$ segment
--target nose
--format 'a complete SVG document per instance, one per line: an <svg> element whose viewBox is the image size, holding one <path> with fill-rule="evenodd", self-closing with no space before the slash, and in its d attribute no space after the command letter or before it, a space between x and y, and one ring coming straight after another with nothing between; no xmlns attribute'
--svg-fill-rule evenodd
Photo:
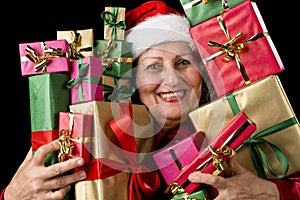
<svg viewBox="0 0 300 200"><path fill-rule="evenodd" d="M162 84L167 87L171 88L171 89L175 87L179 84L181 77L179 73L173 66L171 67L172 66L167 66L166 68L165 66L162 76L162 80L163 78Z"/></svg>

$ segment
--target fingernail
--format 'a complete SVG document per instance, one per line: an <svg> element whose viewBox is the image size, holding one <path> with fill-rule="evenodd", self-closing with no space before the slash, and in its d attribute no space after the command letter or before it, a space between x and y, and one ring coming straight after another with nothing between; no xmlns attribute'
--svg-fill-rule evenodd
<svg viewBox="0 0 300 200"><path fill-rule="evenodd" d="M188 179L192 182L196 180L196 175L193 173L191 173L188 177Z"/></svg>
<svg viewBox="0 0 300 200"><path fill-rule="evenodd" d="M77 162L78 165L82 166L84 163L83 159L78 159Z"/></svg>

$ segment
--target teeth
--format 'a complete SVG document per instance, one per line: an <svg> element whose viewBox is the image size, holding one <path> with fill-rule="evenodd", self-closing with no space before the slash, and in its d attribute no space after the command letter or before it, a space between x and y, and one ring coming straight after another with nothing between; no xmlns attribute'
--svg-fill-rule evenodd
<svg viewBox="0 0 300 200"><path fill-rule="evenodd" d="M184 95L184 91L178 91L173 93L169 93L161 94L162 99L163 98L179 98L183 96Z"/></svg>

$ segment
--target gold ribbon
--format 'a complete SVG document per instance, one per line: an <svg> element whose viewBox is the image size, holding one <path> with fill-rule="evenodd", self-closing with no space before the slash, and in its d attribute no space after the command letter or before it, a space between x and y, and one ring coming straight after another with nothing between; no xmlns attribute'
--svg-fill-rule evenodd
<svg viewBox="0 0 300 200"><path fill-rule="evenodd" d="M46 65L48 61L49 58L54 58L63 57L67 56L63 53L61 48L51 48L53 47L46 48L46 42L41 42L41 46L43 53L43 55L39 56L35 50L29 45L26 46L25 51L27 52L25 56L25 57L37 65L34 65L34 71L38 71L42 69L44 73L45 71L46 73Z"/></svg>
<svg viewBox="0 0 300 200"><path fill-rule="evenodd" d="M68 114L69 118L69 130L63 129L59 131L59 136L58 140L59 142L60 148L58 156L58 161L61 162L65 161L72 158L73 151L75 147L73 143L73 141L75 142L82 143L89 142L90 140L89 136L88 138L81 139L83 138L72 138L71 136L73 131L74 119L74 114Z"/></svg>
<svg viewBox="0 0 300 200"><path fill-rule="evenodd" d="M82 38L81 34L76 31L77 30L73 30L72 29L71 34L73 38L73 41L69 44L70 52L70 56L68 56L72 59L77 59L84 58L84 56L81 52L91 51L92 49L92 47L81 48L77 48L81 46L81 42Z"/></svg>
<svg viewBox="0 0 300 200"><path fill-rule="evenodd" d="M232 156L234 151L233 150L233 149L227 146L224 146L219 148L215 150L212 149L211 146L208 146L208 150L211 152L212 156L213 164L216 168L219 173L223 171L225 169L223 165L224 161L228 159L227 158Z"/></svg>
<svg viewBox="0 0 300 200"><path fill-rule="evenodd" d="M204 65L205 64L219 56L225 53L226 57L222 60L225 62L229 62L233 57L235 59L238 66L241 72L246 84L247 84L251 83L246 73L246 71L243 65L239 56L239 53L241 53L244 47L244 45L251 42L261 38L265 36L269 36L269 32L264 32L254 35L247 39L239 43L236 43L237 39L242 35L242 31L237 34L232 38L230 36L227 28L224 21L223 22L222 16L218 16L217 19L221 28L223 31L228 41L223 44L220 44L216 42L210 41L208 43L209 46L218 48L221 50L220 51L204 59L203 58Z"/></svg>
<svg viewBox="0 0 300 200"><path fill-rule="evenodd" d="M109 55L110 51L114 48L116 47L117 43L115 41L111 40L107 40L106 43L104 50L101 52L102 51L97 51L97 53L100 57L102 60L102 67L106 69L111 69L112 67L112 63L115 62L131 62L133 61L132 58L118 58L120 57L114 58L110 58Z"/></svg>

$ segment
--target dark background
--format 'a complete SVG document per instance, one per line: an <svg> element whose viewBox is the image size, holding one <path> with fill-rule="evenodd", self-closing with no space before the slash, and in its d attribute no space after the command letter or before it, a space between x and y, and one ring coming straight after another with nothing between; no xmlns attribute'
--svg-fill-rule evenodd
<svg viewBox="0 0 300 200"><path fill-rule="evenodd" d="M1 64L2 84L1 91L2 95L1 139L1 154L0 189L6 186L21 163L30 147L30 119L29 110L28 79L21 76L19 52L18 47L19 43L56 40L56 30L78 30L82 29L93 28L95 39L103 39L103 22L100 16L105 6L126 7L126 11L132 9L144 1L138 0L131 1L119 0L86 0L77 2L72 0L50 1L44 1L33 0L29 1L6 1L6 6L2 6L1 18L2 46ZM298 6L296 2L282 3L282 1L266 0L261 0L256 2L262 15L270 35L285 66L285 70L279 74L281 80L286 93L297 116L300 112L299 97L299 74L295 71L299 71L298 58L296 55L299 43L299 36L295 29L299 23L296 17ZM179 0L165 0L169 5L179 10L183 9L182 8Z"/></svg>

